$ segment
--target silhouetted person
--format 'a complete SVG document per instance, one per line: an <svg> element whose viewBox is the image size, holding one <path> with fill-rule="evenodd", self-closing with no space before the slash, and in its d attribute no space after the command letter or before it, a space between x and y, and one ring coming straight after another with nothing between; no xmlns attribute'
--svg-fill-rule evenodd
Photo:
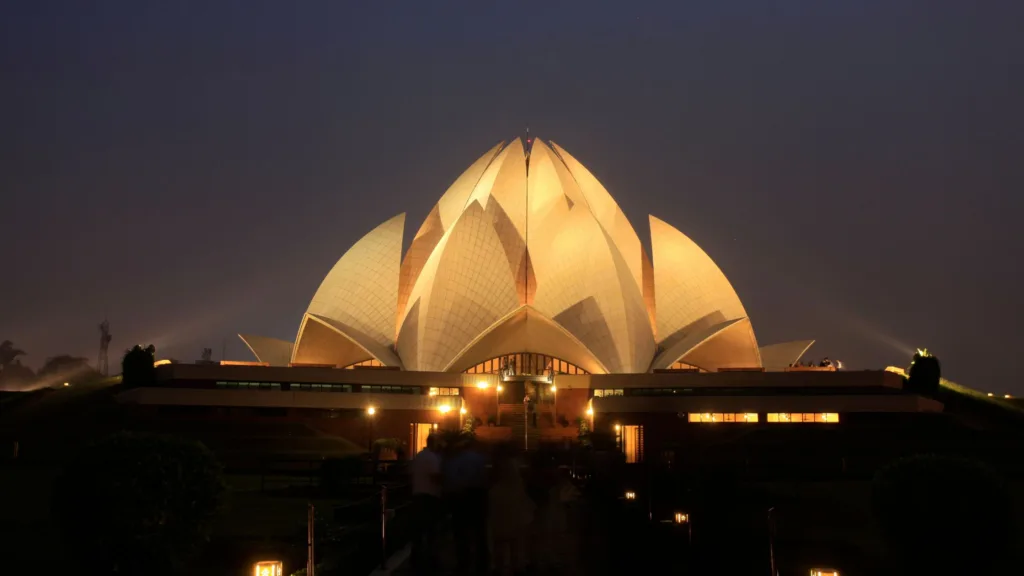
<svg viewBox="0 0 1024 576"><path fill-rule="evenodd" d="M457 574L463 576L486 574L490 567L487 538L487 506L488 502L487 487L486 461L474 437L460 439L448 456L448 460L444 464L444 482L452 512L452 521L457 553Z"/></svg>
<svg viewBox="0 0 1024 576"><path fill-rule="evenodd" d="M518 463L507 446L501 446L496 449L492 474L492 485L489 491L489 526L492 537L496 571L501 575L520 572L526 567L526 542L534 512L534 504L528 496L519 471Z"/></svg>
<svg viewBox="0 0 1024 576"><path fill-rule="evenodd" d="M577 495L569 480L561 474L553 455L541 452L535 457L531 469L530 494L536 506L532 527L530 531L533 537L534 564L541 573L557 573L560 567L567 565L567 532L566 503Z"/></svg>
<svg viewBox="0 0 1024 576"><path fill-rule="evenodd" d="M443 513L443 508L441 499L442 489L441 458L439 452L439 441L436 435L429 434L426 447L414 457L411 464L413 503L415 518L415 535L413 540L412 559L414 568L418 574L436 574L437 564L435 555L436 545L437 526Z"/></svg>
<svg viewBox="0 0 1024 576"><path fill-rule="evenodd" d="M524 403L531 426L536 427L537 424L536 407L534 400L528 393L524 399Z"/></svg>

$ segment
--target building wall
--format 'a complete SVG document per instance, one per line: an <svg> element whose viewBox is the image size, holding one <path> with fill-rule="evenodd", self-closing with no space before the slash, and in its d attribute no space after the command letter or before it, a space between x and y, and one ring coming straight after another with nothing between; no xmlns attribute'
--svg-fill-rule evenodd
<svg viewBox="0 0 1024 576"><path fill-rule="evenodd" d="M659 412L682 413L746 413L791 412L812 413L829 412L840 413L863 412L941 412L943 407L939 402L912 394L807 395L786 395L758 396L739 395L735 396L721 395L693 396L619 396L594 398L593 405L595 413L603 417L610 413L650 413Z"/></svg>
<svg viewBox="0 0 1024 576"><path fill-rule="evenodd" d="M557 390L555 408L557 417L563 417L574 427L578 418L586 416L586 411L589 400L589 389L576 387L578 388L566 388Z"/></svg>
<svg viewBox="0 0 1024 576"><path fill-rule="evenodd" d="M469 374L438 372L416 372L375 368L350 370L326 367L284 367L237 365L170 364L157 367L157 381L161 383L179 383L191 381L252 381L289 383L293 382L310 383L343 383L377 385L399 385L433 387L474 387L481 382L487 382L492 389L500 383L499 376L491 374Z"/></svg>
<svg viewBox="0 0 1024 576"><path fill-rule="evenodd" d="M765 387L775 388L882 387L897 389L902 388L902 377L889 371L800 371L772 372L750 371L699 372L663 372L643 374L556 375L554 381L559 389L570 388L604 389L609 388L652 388L669 387L692 388L723 388L740 387L744 388Z"/></svg>

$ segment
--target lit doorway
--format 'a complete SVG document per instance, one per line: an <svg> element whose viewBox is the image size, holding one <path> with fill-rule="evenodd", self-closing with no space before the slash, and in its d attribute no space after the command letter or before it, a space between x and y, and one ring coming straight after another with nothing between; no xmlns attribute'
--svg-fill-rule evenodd
<svg viewBox="0 0 1024 576"><path fill-rule="evenodd" d="M638 425L624 425L621 430L621 444L626 463L638 463L643 461L643 427Z"/></svg>
<svg viewBox="0 0 1024 576"><path fill-rule="evenodd" d="M437 425L429 423L415 423L410 424L412 437L410 444L413 449L412 455L417 454L425 448L427 444L427 438L435 429Z"/></svg>

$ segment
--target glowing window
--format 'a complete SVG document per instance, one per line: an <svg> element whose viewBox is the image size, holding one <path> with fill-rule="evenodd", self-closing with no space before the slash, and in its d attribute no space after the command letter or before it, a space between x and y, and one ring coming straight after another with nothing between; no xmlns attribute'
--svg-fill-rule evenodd
<svg viewBox="0 0 1024 576"><path fill-rule="evenodd" d="M689 413L687 416L687 421L693 423L755 423L759 421L758 413ZM769 413L769 422L774 415L777 419L777 414L773 415Z"/></svg>
<svg viewBox="0 0 1024 576"><path fill-rule="evenodd" d="M483 374L481 373L495 374L510 372L514 374L539 375L546 374L552 371L567 374L587 374L587 372L568 362L548 355L535 353L518 353L516 354L507 354L486 360L466 370L466 373Z"/></svg>
<svg viewBox="0 0 1024 576"><path fill-rule="evenodd" d="M839 413L769 413L766 421L776 423L839 423Z"/></svg>

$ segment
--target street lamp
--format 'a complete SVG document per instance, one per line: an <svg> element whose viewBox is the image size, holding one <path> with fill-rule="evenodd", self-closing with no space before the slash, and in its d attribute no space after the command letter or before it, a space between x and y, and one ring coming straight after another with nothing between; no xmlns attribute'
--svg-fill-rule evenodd
<svg viewBox="0 0 1024 576"><path fill-rule="evenodd" d="M447 417L452 407L448 404L442 404L436 407L440 415L440 423L447 425Z"/></svg>
<svg viewBox="0 0 1024 576"><path fill-rule="evenodd" d="M373 417L376 412L375 407L369 406L366 410L367 418L368 436L367 441L368 447L368 451L372 452L373 430Z"/></svg>

